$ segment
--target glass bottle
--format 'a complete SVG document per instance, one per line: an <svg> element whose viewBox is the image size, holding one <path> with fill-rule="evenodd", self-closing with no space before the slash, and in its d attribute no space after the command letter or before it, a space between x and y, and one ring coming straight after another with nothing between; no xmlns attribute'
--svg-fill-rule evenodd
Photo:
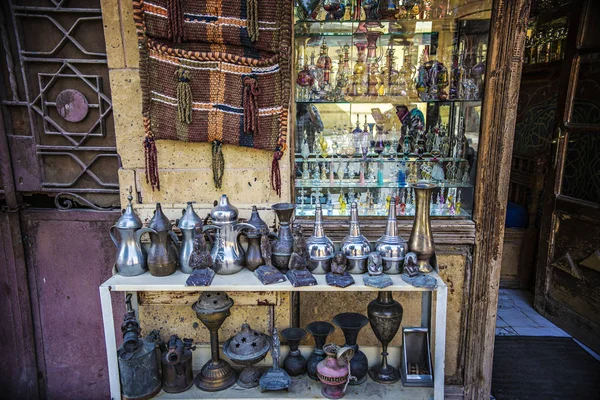
<svg viewBox="0 0 600 400"><path fill-rule="evenodd" d="M360 96L366 94L366 80L365 78L366 66L365 62L366 58L366 43L362 42L354 42L357 49L357 60L355 64L353 69L352 82L352 89L350 94L354 96Z"/></svg>
<svg viewBox="0 0 600 400"><path fill-rule="evenodd" d="M322 77L322 82L320 82L320 88L323 92L327 93L331 90L330 83L330 77L332 66L332 61L328 54L328 47L324 39L321 47L320 54L316 65L319 70Z"/></svg>

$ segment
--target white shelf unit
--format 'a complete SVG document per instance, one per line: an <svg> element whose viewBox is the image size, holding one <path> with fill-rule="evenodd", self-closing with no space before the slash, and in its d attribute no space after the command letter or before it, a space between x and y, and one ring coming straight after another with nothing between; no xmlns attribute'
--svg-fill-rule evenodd
<svg viewBox="0 0 600 400"><path fill-rule="evenodd" d="M179 292L183 291L192 292L213 291L242 292L279 291L292 292L325 291L329 292L346 291L365 291L376 292L380 290L396 292L422 292L422 326L430 327L433 321L434 338L431 348L434 355L434 388L404 387L401 382L391 385L377 384L369 379L362 385L348 387L347 399L363 399L373 397L380 399L393 399L444 400L444 378L447 296L447 286L435 272L430 274L437 280L437 287L433 289L417 288L403 281L399 275L388 275L394 284L382 290L364 285L362 276L354 274L355 284L343 289L327 285L324 275L315 275L318 284L314 286L294 288L288 281L264 286L249 270L245 269L234 275L216 275L211 286L205 287L184 286L188 275L179 271L167 277L154 277L149 272L135 277L127 277L116 274L99 287L106 344L111 398L116 400L121 398L121 394L114 320L111 297L111 292L128 292L133 294L132 301L137 303L137 292L152 291ZM237 399L248 398L277 399L309 399L320 398L320 383L301 378L294 379L289 392L260 392L260 388L240 389L237 385L225 391L211 393L201 391L194 387L183 393L175 394L168 394L161 391L156 397L162 399ZM432 322L431 313L433 292L435 292L435 317Z"/></svg>

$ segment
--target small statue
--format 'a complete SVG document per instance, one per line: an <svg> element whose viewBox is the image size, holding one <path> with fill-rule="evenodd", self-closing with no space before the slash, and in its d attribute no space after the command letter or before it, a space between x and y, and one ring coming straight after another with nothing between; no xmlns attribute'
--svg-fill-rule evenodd
<svg viewBox="0 0 600 400"><path fill-rule="evenodd" d="M309 257L306 248L306 241L303 234L301 224L293 224L292 230L293 244L293 252L290 258L286 275L288 279L294 287L305 286L312 286L317 284L317 281L307 268Z"/></svg>
<svg viewBox="0 0 600 400"><path fill-rule="evenodd" d="M202 230L201 224L196 224L195 228L194 243L194 248L191 255L190 254L189 265L194 269L186 281L186 286L210 286L215 275L215 273L212 268L213 266L213 261L210 253L207 249L204 234Z"/></svg>
<svg viewBox="0 0 600 400"><path fill-rule="evenodd" d="M406 254L404 263L403 272L401 276L402 280L416 287L426 288L430 288L432 289L436 287L437 283L436 279L428 274L424 274L420 272L418 267L417 260L417 256L414 252L410 252Z"/></svg>
<svg viewBox="0 0 600 400"><path fill-rule="evenodd" d="M368 273L363 275L363 280L366 286L376 287L381 289L393 285L392 279L388 276L383 274L383 266L382 261L381 254L377 252L373 252L369 254L368 263Z"/></svg>
<svg viewBox="0 0 600 400"><path fill-rule="evenodd" d="M326 273L326 281L328 285L344 288L351 285L355 283L355 282L351 275L346 271L347 265L347 260L345 255L342 251L337 251L334 255L331 264L331 272Z"/></svg>
<svg viewBox="0 0 600 400"><path fill-rule="evenodd" d="M284 275L276 268L272 264L272 247L269 236L274 236L270 233L270 234L261 236L261 245L260 245L262 257L265 263L264 265L258 267L254 272L254 274L261 282L264 285L283 282L286 280Z"/></svg>
<svg viewBox="0 0 600 400"><path fill-rule="evenodd" d="M419 271L417 263L417 255L413 252L409 252L405 257L403 272L409 277L414 277L418 275Z"/></svg>
<svg viewBox="0 0 600 400"><path fill-rule="evenodd" d="M291 379L287 372L282 368L279 367L280 349L280 342L278 333L276 328L274 328L272 334L272 342L271 353L273 361L273 365L260 379L261 392L267 391L288 390L291 384Z"/></svg>

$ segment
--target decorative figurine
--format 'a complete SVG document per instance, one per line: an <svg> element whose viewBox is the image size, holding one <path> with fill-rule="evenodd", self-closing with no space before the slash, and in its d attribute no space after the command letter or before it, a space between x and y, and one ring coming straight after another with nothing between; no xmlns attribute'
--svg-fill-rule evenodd
<svg viewBox="0 0 600 400"><path fill-rule="evenodd" d="M157 350L157 342L160 340L159 331L152 331L145 339L140 339L140 325L136 319L135 312L131 305L131 300L132 294L128 293L126 299L127 314L126 312L121 329L123 336L123 343L117 351L118 359L120 383L123 397L129 399L145 399L153 397L161 391L161 380L159 368L160 362L159 357L161 356Z"/></svg>
<svg viewBox="0 0 600 400"><path fill-rule="evenodd" d="M409 252L406 256L402 275L401 276L402 280L411 285L416 287L425 288L435 289L437 285L437 282L435 278L427 274L422 273L419 269L418 264L418 259L417 255L413 252Z"/></svg>
<svg viewBox="0 0 600 400"><path fill-rule="evenodd" d="M192 307L197 316L210 332L211 354L211 360L205 363L201 370L195 378L195 384L199 389L210 392L224 390L235 384L236 380L236 371L225 361L219 358L219 344L218 331L225 320L230 314L230 310L234 302L226 293L205 291L201 293L197 302L194 303Z"/></svg>
<svg viewBox="0 0 600 400"><path fill-rule="evenodd" d="M196 227L194 239L194 247L188 263L193 270L191 274L186 281L186 286L210 286L216 273L212 270L213 262L210 252L206 248L206 243L204 235L202 231L201 224L197 224Z"/></svg>
<svg viewBox="0 0 600 400"><path fill-rule="evenodd" d="M186 338L182 340L176 335L172 335L169 340L161 358L162 366L162 390L168 393L180 393L185 391L193 385L194 377L192 367L192 351L196 348L193 344L193 340Z"/></svg>
<svg viewBox="0 0 600 400"><path fill-rule="evenodd" d="M142 228L143 225L141 219L137 216L133 210L131 202L133 200L132 193L132 188L129 188L128 204L125 210L117 222L110 229L110 236L118 250L115 263L117 271L124 276L135 276L140 275L148 270L146 260L146 252L141 243L141 236L145 233L153 231L148 228ZM115 230L119 232L118 236L120 241L115 234Z"/></svg>
<svg viewBox="0 0 600 400"><path fill-rule="evenodd" d="M315 347L313 352L309 357L307 363L307 373L309 377L314 380L318 380L317 373L317 366L326 356L323 350L323 347L329 335L333 333L335 329L333 325L325 321L315 321L310 323L306 326L306 330L312 335L315 343Z"/></svg>
<svg viewBox="0 0 600 400"><path fill-rule="evenodd" d="M289 353L285 358L283 364L284 370L291 376L296 376L306 373L307 361L298 349L300 341L306 336L306 331L301 328L286 328L281 331L281 336L287 341L289 348Z"/></svg>
<svg viewBox="0 0 600 400"><path fill-rule="evenodd" d="M346 257L343 252L339 251L334 254L331 264L331 272L326 273L326 281L328 285L344 288L351 285L355 283L353 278L346 270L347 262Z"/></svg>
<svg viewBox="0 0 600 400"><path fill-rule="evenodd" d="M317 365L317 374L320 381L324 384L320 394L330 399L339 399L344 396L348 383L351 378L350 362L354 355L353 349L349 347L345 347L341 348L334 344L328 344L324 346L324 350L327 357Z"/></svg>
<svg viewBox="0 0 600 400"><path fill-rule="evenodd" d="M368 273L363 275L363 280L365 285L382 289L389 286L393 284L391 278L383 274L383 268L381 255L377 252L374 252L369 255L368 264Z"/></svg>
<svg viewBox="0 0 600 400"><path fill-rule="evenodd" d="M388 364L387 358L388 354L387 347L396 334L400 326L403 315L403 309L399 302L394 300L390 291L379 291L377 299L370 302L368 306L368 315L369 321L375 335L382 344L382 361L380 365L373 366L369 370L369 375L376 383L396 383L400 378L400 373L398 369Z"/></svg>
<svg viewBox="0 0 600 400"><path fill-rule="evenodd" d="M261 236L261 253L265 264L259 267L253 272L256 277L260 280L263 285L268 285L270 284L283 282L286 280L284 275L276 268L271 264L272 250L272 246L270 240L268 236Z"/></svg>
<svg viewBox="0 0 600 400"><path fill-rule="evenodd" d="M237 381L237 385L243 388L252 388L259 385L259 380L262 375L261 370L253 365L264 359L271 348L271 338L263 333L254 330L245 322L239 332L223 344L223 353L236 364L245 366L240 373Z"/></svg>
<svg viewBox="0 0 600 400"><path fill-rule="evenodd" d="M350 363L350 371L353 379L350 380L349 385L358 385L363 383L366 379L368 371L368 360L365 354L360 350L357 344L357 338L361 329L369 323L368 318L360 313L347 312L336 315L333 319L334 324L340 328L344 334L345 340L344 347L349 347L353 349L354 355Z"/></svg>
<svg viewBox="0 0 600 400"><path fill-rule="evenodd" d="M307 268L309 259L306 247L306 242L302 232L302 228L300 224L294 224L292 235L294 239L294 251L291 256L286 275L288 279L294 287L309 286L317 285L317 281Z"/></svg>
<svg viewBox="0 0 600 400"><path fill-rule="evenodd" d="M280 349L280 341L276 328L274 327L272 335L272 344L271 353L273 361L273 365L260 379L261 392L269 391L288 390L292 380L286 371L279 367Z"/></svg>

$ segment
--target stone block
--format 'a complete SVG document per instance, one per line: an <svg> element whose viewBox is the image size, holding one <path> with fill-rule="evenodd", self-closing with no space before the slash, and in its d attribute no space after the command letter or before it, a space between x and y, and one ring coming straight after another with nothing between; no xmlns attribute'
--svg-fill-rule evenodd
<svg viewBox="0 0 600 400"><path fill-rule="evenodd" d="M126 66L125 61L125 56L123 48L123 39L121 29L121 16L119 12L119 0L101 0L102 18L104 29L104 36L106 44L106 49L109 68L123 68ZM115 92L114 89L112 92L114 97Z"/></svg>

